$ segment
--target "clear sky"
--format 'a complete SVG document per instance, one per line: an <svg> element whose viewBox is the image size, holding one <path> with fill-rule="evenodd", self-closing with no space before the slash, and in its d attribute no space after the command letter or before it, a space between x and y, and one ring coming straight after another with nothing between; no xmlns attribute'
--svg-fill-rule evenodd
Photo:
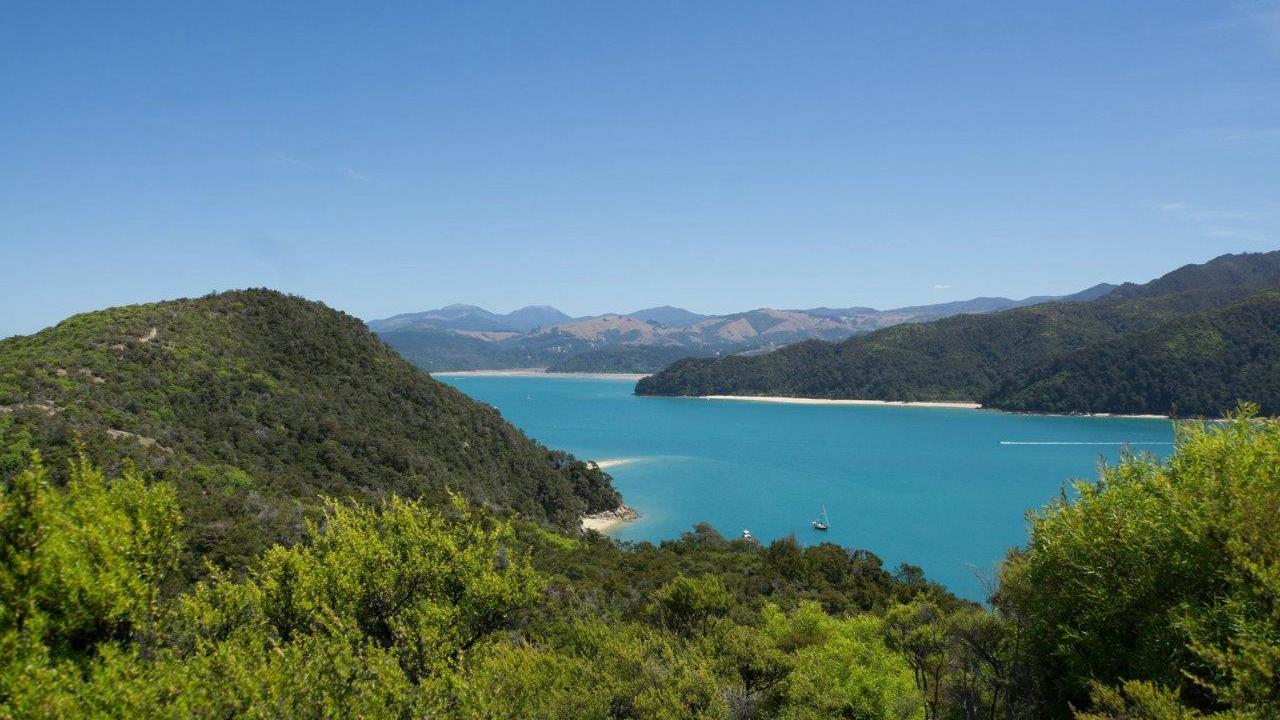
<svg viewBox="0 0 1280 720"><path fill-rule="evenodd" d="M367 319L465 301L500 311L543 302L580 315L670 303L706 313L778 307L920 304L985 295L1020 296L1074 291L1101 281L1146 280L1176 266L1224 253L1280 247L1280 5L1275 2L688 2L194 3L5 2L0 30L0 336L31 332L81 310L264 285L314 298Z"/></svg>

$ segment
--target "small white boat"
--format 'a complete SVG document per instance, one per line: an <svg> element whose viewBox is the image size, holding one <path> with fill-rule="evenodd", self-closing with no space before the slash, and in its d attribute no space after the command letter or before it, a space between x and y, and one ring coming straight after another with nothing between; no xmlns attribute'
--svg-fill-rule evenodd
<svg viewBox="0 0 1280 720"><path fill-rule="evenodd" d="M741 535L741 539L748 541L753 541L754 538L749 530L744 529Z"/></svg>
<svg viewBox="0 0 1280 720"><path fill-rule="evenodd" d="M826 509L824 504L823 506L822 513L822 519L815 519L812 523L813 529L820 531L827 531L830 527Z"/></svg>

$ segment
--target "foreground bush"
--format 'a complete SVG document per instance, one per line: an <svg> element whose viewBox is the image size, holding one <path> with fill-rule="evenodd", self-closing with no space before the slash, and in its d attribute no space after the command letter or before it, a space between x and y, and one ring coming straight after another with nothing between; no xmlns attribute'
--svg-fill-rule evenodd
<svg viewBox="0 0 1280 720"><path fill-rule="evenodd" d="M321 525L310 526L306 544L269 550L244 580L218 573L178 599L161 598L165 577L177 568L179 518L172 489L164 483L148 487L131 471L110 482L85 462L76 463L66 489L50 488L38 457L0 496L0 589L5 604L0 629L6 663L0 675L0 711L11 717L400 717L444 705L457 659L510 625L516 612L537 599L538 579L525 560L509 552L510 528L475 512L459 499L441 512L393 498L378 509L330 502Z"/></svg>
<svg viewBox="0 0 1280 720"><path fill-rule="evenodd" d="M212 570L194 587L181 582L181 515L171 486L147 482L128 466L113 480L81 458L70 465L66 486L52 486L38 455L0 486L0 718L644 718L856 718L862 720L1010 720L1075 716L1082 720L1269 720L1280 717L1280 425L1245 414L1229 422L1181 426L1169 461L1131 455L1031 516L1031 542L1006 560L991 611L959 601L907 566L888 574L874 555L826 544L805 548L786 538L764 547L725 539L706 526L663 545L620 546L594 537L579 540L496 518L455 497L441 507L391 498L377 507L330 501L299 544L261 552L241 576Z"/></svg>
<svg viewBox="0 0 1280 720"><path fill-rule="evenodd" d="M1280 714L1280 421L1255 419L1248 408L1228 423L1192 423L1179 426L1176 451L1166 463L1135 455L1104 469L1099 482L1077 484L1078 499L1061 498L1033 516L1030 545L1007 561L997 601L1019 637L1018 661L1027 669L1030 686L1024 690L1057 716L1067 715L1071 706L1088 707L1091 695L1112 709L1124 705L1124 699L1149 706L1176 697L1190 709L1246 713L1262 718ZM1099 692L1097 684L1125 686Z"/></svg>
<svg viewBox="0 0 1280 720"><path fill-rule="evenodd" d="M758 611L741 605L719 574L679 575L646 593L632 618L622 618L620 606L583 604L580 596L563 597L516 546L511 526L457 498L441 509L393 498L376 508L332 501L298 546L270 548L241 577L210 569L208 579L184 590L177 576L181 520L173 490L166 483L148 484L131 468L111 481L83 459L73 464L66 487L53 487L38 456L0 490L0 586L4 602L0 623L0 718L149 717L182 718L434 717L449 718L820 718L834 716L887 720L909 719L920 705L907 663L886 644L880 620L871 613L836 619L811 600L785 611L767 603ZM571 553L578 543L563 539L555 543ZM753 563L766 552L752 549Z"/></svg>

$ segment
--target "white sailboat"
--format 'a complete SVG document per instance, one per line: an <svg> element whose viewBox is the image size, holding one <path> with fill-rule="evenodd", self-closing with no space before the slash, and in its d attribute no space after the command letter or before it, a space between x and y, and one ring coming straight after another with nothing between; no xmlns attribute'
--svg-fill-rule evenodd
<svg viewBox="0 0 1280 720"><path fill-rule="evenodd" d="M823 505L821 520L815 519L812 524L814 529L820 531L827 531L829 528L829 521L825 507L825 505Z"/></svg>

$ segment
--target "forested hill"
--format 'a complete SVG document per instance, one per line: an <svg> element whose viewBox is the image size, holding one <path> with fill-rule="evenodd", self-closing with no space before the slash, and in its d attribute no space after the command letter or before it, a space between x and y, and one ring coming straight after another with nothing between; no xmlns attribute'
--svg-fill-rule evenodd
<svg viewBox="0 0 1280 720"><path fill-rule="evenodd" d="M1227 313L1214 322L1198 315L1217 312L1280 285L1280 252L1223 256L1201 265L1189 265L1143 285L1128 284L1090 302L1044 304L985 315L957 316L930 323L896 326L838 343L807 342L759 356L682 360L637 384L638 395L709 395L724 394L896 400L967 400L1010 409L1073 412L1168 412L1220 414L1234 407L1236 396L1251 388L1229 364L1249 351L1273 352L1277 324L1262 318L1236 332L1218 332L1215 348L1197 346L1189 352L1170 351L1151 361L1161 369L1143 379L1084 369L1092 347L1103 353L1114 343L1131 350L1151 349L1163 332L1177 331L1181 320L1194 318L1213 323L1244 322L1245 316ZM1144 384L1167 381L1175 395L1160 395ZM1055 363L1073 358L1075 372L1062 374ZM1075 384L1094 382L1099 386L1087 390ZM1268 303L1260 299L1259 313L1265 316Z"/></svg>
<svg viewBox="0 0 1280 720"><path fill-rule="evenodd" d="M1003 409L1060 412L1108 412L1134 414L1175 414L1183 416L1220 416L1243 400L1258 403L1266 415L1280 412L1280 291L1267 291L1228 307L1167 321L1148 331L1136 333L1037 363L1005 378L983 400L984 405Z"/></svg>
<svg viewBox="0 0 1280 720"><path fill-rule="evenodd" d="M358 320L317 303L266 290L248 290L153 304L129 306L78 315L34 335L0 340L0 445L10 449L0 460L0 475L25 462L26 449L42 449L49 467L62 471L77 441L103 463L125 455L176 485L192 528L196 554L249 557L266 542L300 536L304 512L320 497L438 496L447 487L485 506L563 527L576 527L579 514L617 506L619 498L606 475L563 453L554 452L528 439L494 410L425 375L394 353Z"/></svg>
<svg viewBox="0 0 1280 720"><path fill-rule="evenodd" d="M1175 296L1182 293L1223 288L1233 288L1245 291L1274 287L1280 277L1280 250L1264 253L1226 254L1205 263L1185 265L1145 284L1125 283L1104 296L1107 300L1113 302L1135 298Z"/></svg>

